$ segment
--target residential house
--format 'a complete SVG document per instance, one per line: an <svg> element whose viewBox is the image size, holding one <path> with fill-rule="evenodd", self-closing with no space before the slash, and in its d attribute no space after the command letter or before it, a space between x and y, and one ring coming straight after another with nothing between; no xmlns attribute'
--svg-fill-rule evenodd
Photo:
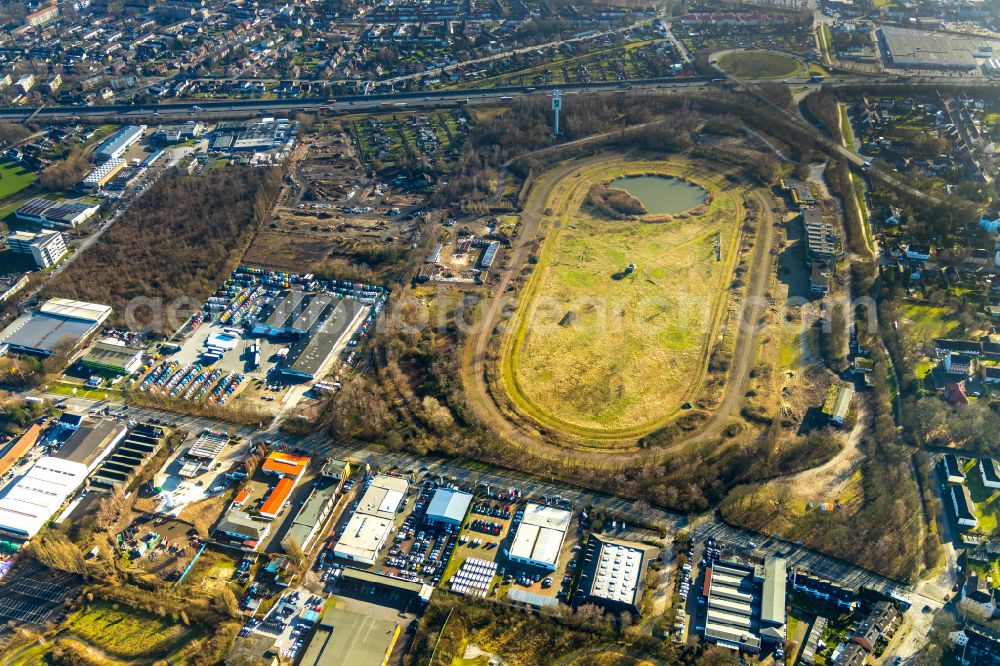
<svg viewBox="0 0 1000 666"><path fill-rule="evenodd" d="M974 528L978 525L978 521L976 517L974 507L968 487L964 485L952 485L949 489L957 522L961 526L970 528Z"/></svg>
<svg viewBox="0 0 1000 666"><path fill-rule="evenodd" d="M992 617L996 609L996 603L994 591L990 586L985 577L973 572L967 579L962 591L962 598L965 602L973 605L981 610L988 617Z"/></svg>
<svg viewBox="0 0 1000 666"><path fill-rule="evenodd" d="M851 641L859 645L868 651L872 651L878 641L884 637L887 639L891 638L893 625L901 616L899 612L893 604L887 601L878 601L868 616L858 627L852 636Z"/></svg>
<svg viewBox="0 0 1000 666"><path fill-rule="evenodd" d="M945 478L948 483L955 484L964 484L966 480L965 475L959 463L956 455L951 453L943 455L942 464Z"/></svg>
<svg viewBox="0 0 1000 666"><path fill-rule="evenodd" d="M973 371L975 361L973 357L968 355L962 354L950 353L944 358L943 367L946 374L968 377Z"/></svg>
<svg viewBox="0 0 1000 666"><path fill-rule="evenodd" d="M955 383L947 383L944 389L944 396L946 401L952 405L966 405L970 403L963 384Z"/></svg>
<svg viewBox="0 0 1000 666"><path fill-rule="evenodd" d="M990 458L980 458L979 465L982 481L984 486L991 489L1000 489L1000 467L994 459Z"/></svg>
<svg viewBox="0 0 1000 666"><path fill-rule="evenodd" d="M932 251L930 246L925 244L911 243L907 246L906 255L907 259L914 261L926 261L930 259Z"/></svg>

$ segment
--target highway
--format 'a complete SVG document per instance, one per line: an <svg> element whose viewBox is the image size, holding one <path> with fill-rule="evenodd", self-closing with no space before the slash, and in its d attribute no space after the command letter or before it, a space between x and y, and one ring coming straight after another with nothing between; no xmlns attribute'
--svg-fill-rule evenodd
<svg viewBox="0 0 1000 666"><path fill-rule="evenodd" d="M722 74L715 76L665 77L625 81L554 84L414 92L339 96L333 101L325 97L298 97L268 100L248 99L200 101L173 101L139 105L127 104L92 106L0 107L0 119L11 121L26 121L30 117L35 121L83 119L98 121L117 118L160 116L167 118L209 119L220 116L251 116L268 113L326 110L342 113L432 107L447 104L494 104L510 98L528 95L548 95L553 89L561 89L570 99L573 94L593 93L598 94L645 93L667 91L679 92L718 84ZM739 80L739 84L776 83L800 89L816 90L821 86L848 87L863 84L879 84L904 83L909 86L927 87L946 86L989 87L996 84L988 79L945 77L921 77L901 81L896 77L875 77L857 76L832 79L821 82L812 82L807 79L791 77L783 80Z"/></svg>

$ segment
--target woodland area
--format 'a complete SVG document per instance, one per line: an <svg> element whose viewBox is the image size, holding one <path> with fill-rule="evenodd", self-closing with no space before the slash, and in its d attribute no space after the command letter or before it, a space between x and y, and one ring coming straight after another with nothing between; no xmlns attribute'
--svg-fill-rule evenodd
<svg viewBox="0 0 1000 666"><path fill-rule="evenodd" d="M518 610L501 604L460 598L446 593L436 594L421 618L412 648L403 661L405 666L452 664L452 657L460 657L467 641L502 657L510 666L530 666L551 664L553 655L566 655L583 650L580 660L571 663L637 663L645 659L682 666L725 666L738 664L737 654L729 650L708 644L678 645L631 630L631 617L626 614L616 621L597 606L584 605L574 610L562 604L553 611L546 610L539 614Z"/></svg>
<svg viewBox="0 0 1000 666"><path fill-rule="evenodd" d="M130 329L165 335L183 322L187 315L215 290L228 271L234 268L248 242L255 224L266 218L281 181L281 171L229 166L197 177L176 174L165 176L73 263L46 286L44 294L112 305L116 324L128 324Z"/></svg>

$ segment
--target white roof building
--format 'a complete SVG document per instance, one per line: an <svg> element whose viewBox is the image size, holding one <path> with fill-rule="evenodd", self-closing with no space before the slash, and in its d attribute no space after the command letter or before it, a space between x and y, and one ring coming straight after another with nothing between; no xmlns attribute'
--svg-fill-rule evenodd
<svg viewBox="0 0 1000 666"><path fill-rule="evenodd" d="M448 488L437 488L428 506L426 514L426 520L431 523L441 523L455 525L461 524L473 499L472 494Z"/></svg>
<svg viewBox="0 0 1000 666"><path fill-rule="evenodd" d="M371 486L367 489L334 549L335 556L366 564L373 564L393 529L396 514L405 499L410 484L406 479L387 475L378 475L372 481Z"/></svg>
<svg viewBox="0 0 1000 666"><path fill-rule="evenodd" d="M0 501L0 531L23 539L31 539L60 508L66 500L84 481L88 474L88 467L81 463L47 456L39 459L23 477L7 486Z"/></svg>
<svg viewBox="0 0 1000 666"><path fill-rule="evenodd" d="M517 531L509 553L510 558L523 563L548 569L555 569L564 540L572 519L572 511L556 507L533 503L528 503L524 511L524 515Z"/></svg>

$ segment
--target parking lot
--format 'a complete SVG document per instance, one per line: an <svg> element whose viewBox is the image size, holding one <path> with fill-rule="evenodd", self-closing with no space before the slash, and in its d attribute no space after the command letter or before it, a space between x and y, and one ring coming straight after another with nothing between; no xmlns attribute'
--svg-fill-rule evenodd
<svg viewBox="0 0 1000 666"><path fill-rule="evenodd" d="M299 589L285 591L263 619L251 619L240 631L240 637L247 637L251 632L268 636L274 639L273 648L283 660L293 661L305 645L305 639L322 613L326 599L322 597Z"/></svg>

